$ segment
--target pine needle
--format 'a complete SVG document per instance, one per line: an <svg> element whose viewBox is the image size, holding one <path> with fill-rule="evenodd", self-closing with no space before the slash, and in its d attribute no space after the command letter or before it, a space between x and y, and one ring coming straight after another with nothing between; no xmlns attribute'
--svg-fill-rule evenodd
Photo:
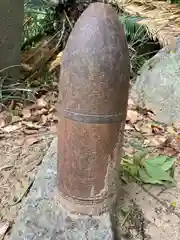
<svg viewBox="0 0 180 240"><path fill-rule="evenodd" d="M176 39L180 34L180 8L175 4L171 4L166 1L146 0L116 0L117 3L120 9L124 11L126 13L143 18L142 20L138 21L138 24L142 24L146 26L150 37L154 40L158 40L161 45L163 46L167 46L167 45L171 48L175 48L176 44ZM176 0L176 1L180 1L180 0Z"/></svg>

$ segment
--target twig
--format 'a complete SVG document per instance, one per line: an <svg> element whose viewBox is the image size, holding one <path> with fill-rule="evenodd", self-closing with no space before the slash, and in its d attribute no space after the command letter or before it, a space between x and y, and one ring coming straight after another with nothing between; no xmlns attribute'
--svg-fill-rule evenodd
<svg viewBox="0 0 180 240"><path fill-rule="evenodd" d="M124 218L121 224L121 228L122 228L127 220L128 216L129 218L130 212L129 210L128 212Z"/></svg>
<svg viewBox="0 0 180 240"><path fill-rule="evenodd" d="M61 42L64 34L65 28L65 22L63 19L63 26L61 31L61 35L59 39L57 45L56 43L55 51L57 49Z"/></svg>
<svg viewBox="0 0 180 240"><path fill-rule="evenodd" d="M8 205L10 206L14 206L22 201L22 200L27 194L32 186L34 182L34 180L32 180L24 192L21 196L15 203L11 204Z"/></svg>
<svg viewBox="0 0 180 240"><path fill-rule="evenodd" d="M0 70L0 73L2 73L2 72L11 68L17 67L21 67L21 65L11 65L13 66L9 66L4 68Z"/></svg>
<svg viewBox="0 0 180 240"><path fill-rule="evenodd" d="M66 19L68 22L72 30L73 27L70 21L68 16L67 15L65 9L64 12Z"/></svg>
<svg viewBox="0 0 180 240"><path fill-rule="evenodd" d="M57 36L59 36L57 35L61 32L59 31L57 32L46 42L35 51L30 57L26 59L26 63L27 62L33 57L34 57L37 52L41 49L48 44Z"/></svg>
<svg viewBox="0 0 180 240"><path fill-rule="evenodd" d="M13 167L13 165L7 165L0 167L0 171L2 171Z"/></svg>

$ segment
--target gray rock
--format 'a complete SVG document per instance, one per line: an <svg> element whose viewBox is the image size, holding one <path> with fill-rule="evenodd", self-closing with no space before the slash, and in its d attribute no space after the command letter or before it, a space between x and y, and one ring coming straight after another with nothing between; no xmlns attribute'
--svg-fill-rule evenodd
<svg viewBox="0 0 180 240"><path fill-rule="evenodd" d="M10 240L80 240L113 240L113 235L111 229L111 223L109 213L106 213L100 216L84 216L72 214L67 211L62 207L55 201L56 171L56 153L57 139L54 139L50 148L41 165L35 181L31 190L27 198L24 202L22 206L21 210L13 228Z"/></svg>
<svg viewBox="0 0 180 240"><path fill-rule="evenodd" d="M148 108L152 110L156 115L156 120L168 124L172 123L180 119L180 58L180 38L177 39L176 48L173 54L168 48L164 48L158 52L155 56L145 63L140 71L135 84L132 89L132 96L136 99L139 106Z"/></svg>

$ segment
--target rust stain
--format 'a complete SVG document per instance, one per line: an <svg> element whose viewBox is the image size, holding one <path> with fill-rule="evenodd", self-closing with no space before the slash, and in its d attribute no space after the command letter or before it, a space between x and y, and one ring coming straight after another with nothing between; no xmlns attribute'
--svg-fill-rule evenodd
<svg viewBox="0 0 180 240"><path fill-rule="evenodd" d="M60 100L57 107L59 113L58 136L58 143L57 186L61 203L73 211L79 211L84 213L93 212L99 213L108 208L108 198L113 190L115 196L116 180L116 169L120 159L123 137L124 125L126 117L129 85L129 65L128 50L123 29L115 12L110 6L102 3L93 3L86 9L77 22L71 33L62 57L60 80ZM118 115L123 116L118 121L113 122L113 116ZM68 118L64 113L68 110ZM104 115L107 117L106 122L104 122ZM76 117L71 120L71 116ZM110 114L112 118L108 118ZM86 121L82 121L83 117Z"/></svg>

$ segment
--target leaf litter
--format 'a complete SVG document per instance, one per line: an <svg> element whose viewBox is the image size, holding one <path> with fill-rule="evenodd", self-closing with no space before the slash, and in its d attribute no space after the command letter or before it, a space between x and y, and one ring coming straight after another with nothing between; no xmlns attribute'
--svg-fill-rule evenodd
<svg viewBox="0 0 180 240"><path fill-rule="evenodd" d="M127 102L129 103L128 108L125 129L125 136L123 152L123 156L121 162L121 173L126 181L135 181L142 184L162 185L166 187L170 187L175 185L174 173L174 169L179 157L180 147L180 136L179 132L180 128L180 124L176 123L176 124L170 126L154 121L152 118L153 112L146 109L143 110L136 107L131 99Z"/></svg>
<svg viewBox="0 0 180 240"><path fill-rule="evenodd" d="M14 150L8 150L6 146L4 152L10 153L14 152L15 156L11 155L11 160L6 156L6 161L3 161L4 155L1 156L0 169L0 178L2 181L2 186L0 186L1 202L3 209L0 213L0 233L5 234L9 228L11 222L15 217L22 199L26 196L32 185L36 171L36 167L42 162L42 154L46 151L48 146L42 144L44 141L43 137L47 133L56 133L56 128L57 118L55 112L55 106L58 94L57 87L57 82L52 84L54 87L52 91L48 90L39 89L37 98L34 100L33 104L23 105L14 100L10 103L9 108L0 113L0 139L5 142L4 146L7 145L7 141L11 140L15 146L19 137L22 141L18 147L18 151ZM124 154L121 163L122 170L126 181L133 180L141 183L158 184L166 186L171 186L175 184L174 175L174 167L176 160L178 160L180 145L180 123L178 122L171 126L165 126L153 120L153 112L146 109L138 109L135 105L133 100L129 98L128 103L128 107L125 130ZM50 46L48 50L40 48L40 52L45 50L45 58L40 57L36 59L32 53L27 52L23 56L23 69L28 77L34 80L37 77L38 67L48 61L54 53ZM55 68L59 67L60 59L63 52L60 52L50 66L50 72L53 72ZM40 150L35 152L40 155L28 155L29 149L40 146ZM16 208L14 215L9 214L11 208ZM49 145L50 140L46 138ZM11 194L8 189L12 189ZM42 132L42 137L40 134Z"/></svg>
<svg viewBox="0 0 180 240"><path fill-rule="evenodd" d="M56 128L57 118L55 112L55 106L57 99L57 90L53 90L51 91L45 92L39 96L34 103L23 105L18 102L14 102L6 109L2 112L0 112L0 150L1 154L0 159L0 179L1 183L0 190L0 239L4 239L5 235L8 240L8 235L11 230L12 223L13 223L21 206L21 202L31 189L37 170L37 166L41 164L43 157L47 150L51 141L56 134Z"/></svg>

